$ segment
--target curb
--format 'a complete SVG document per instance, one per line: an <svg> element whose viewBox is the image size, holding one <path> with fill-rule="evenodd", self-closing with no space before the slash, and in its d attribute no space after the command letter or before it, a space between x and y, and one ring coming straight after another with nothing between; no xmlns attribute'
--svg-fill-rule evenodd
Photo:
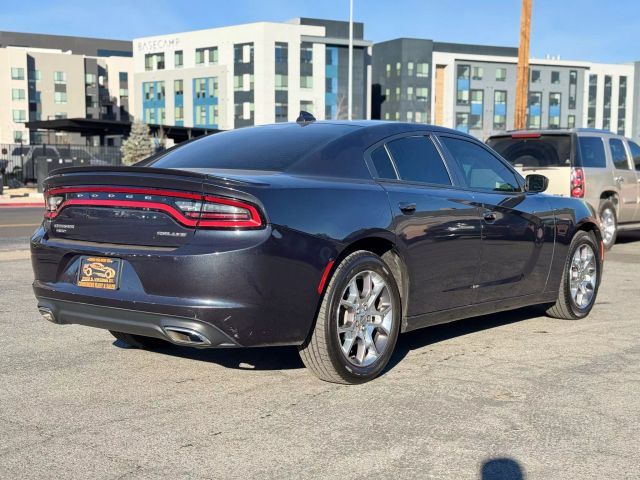
<svg viewBox="0 0 640 480"><path fill-rule="evenodd" d="M44 208L45 205L44 202L8 202L6 203L0 203L0 208L23 208L27 207L38 208Z"/></svg>

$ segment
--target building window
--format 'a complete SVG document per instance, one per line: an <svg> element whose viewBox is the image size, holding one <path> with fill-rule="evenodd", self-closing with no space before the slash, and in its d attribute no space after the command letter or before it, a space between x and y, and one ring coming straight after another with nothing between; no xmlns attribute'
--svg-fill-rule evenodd
<svg viewBox="0 0 640 480"><path fill-rule="evenodd" d="M602 128L605 130L611 130L611 113L612 91L612 75L605 75L604 80L604 87L603 110L603 124Z"/></svg>
<svg viewBox="0 0 640 480"><path fill-rule="evenodd" d="M12 67L11 70L11 79L16 80L24 80L24 72L25 72L24 68L20 68Z"/></svg>
<svg viewBox="0 0 640 480"><path fill-rule="evenodd" d="M54 117L54 119L58 120L61 119L66 119L67 117L67 113L65 112L55 112Z"/></svg>
<svg viewBox="0 0 640 480"><path fill-rule="evenodd" d="M288 63L288 43L284 42L275 42L275 59L276 63Z"/></svg>
<svg viewBox="0 0 640 480"><path fill-rule="evenodd" d="M174 68L182 68L183 66L183 50L179 50L174 52Z"/></svg>
<svg viewBox="0 0 640 480"><path fill-rule="evenodd" d="M54 83L57 84L65 84L66 82L66 72L59 71L55 71L57 72L54 72Z"/></svg>
<svg viewBox="0 0 640 480"><path fill-rule="evenodd" d="M234 44L234 63L253 63L254 57L254 52L253 43L249 43L245 44Z"/></svg>
<svg viewBox="0 0 640 480"><path fill-rule="evenodd" d="M496 81L506 81L507 77L507 69L502 67L496 69L496 78L495 76Z"/></svg>
<svg viewBox="0 0 640 480"><path fill-rule="evenodd" d="M469 114L465 112L457 112L456 115L456 130L458 130L465 133L468 133L469 129Z"/></svg>
<svg viewBox="0 0 640 480"><path fill-rule="evenodd" d="M396 101L400 101L401 99L401 91L400 87L396 87L395 91L395 95Z"/></svg>
<svg viewBox="0 0 640 480"><path fill-rule="evenodd" d="M417 66L417 71L416 76L419 77L427 77L429 74L429 64L427 63L418 63Z"/></svg>
<svg viewBox="0 0 640 480"><path fill-rule="evenodd" d="M184 107L182 106L176 106L174 110L174 114L175 120L176 122L180 122L184 121Z"/></svg>
<svg viewBox="0 0 640 480"><path fill-rule="evenodd" d="M548 126L553 129L560 128L561 116L561 94L556 92L549 94L549 119Z"/></svg>
<svg viewBox="0 0 640 480"><path fill-rule="evenodd" d="M418 123L426 123L427 121L427 119L426 112L416 111L415 114L415 122Z"/></svg>
<svg viewBox="0 0 640 480"><path fill-rule="evenodd" d="M155 96L155 91L154 82L143 82L143 89L144 99L147 100L153 100Z"/></svg>
<svg viewBox="0 0 640 480"><path fill-rule="evenodd" d="M276 103L275 106L275 121L278 122L286 122L288 119L288 104L284 103Z"/></svg>
<svg viewBox="0 0 640 480"><path fill-rule="evenodd" d="M165 99L165 83L164 81L160 81L158 82L157 83L157 100L161 101Z"/></svg>
<svg viewBox="0 0 640 480"><path fill-rule="evenodd" d="M176 79L178 80L174 80L174 95L178 96L184 94L184 90L183 81L182 79Z"/></svg>
<svg viewBox="0 0 640 480"><path fill-rule="evenodd" d="M13 122L18 123L22 123L26 122L26 111L24 110L13 110L12 113Z"/></svg>
<svg viewBox="0 0 640 480"><path fill-rule="evenodd" d="M457 105L469 105L469 92L470 84L469 80L470 72L470 65L457 65L457 88L456 101Z"/></svg>
<svg viewBox="0 0 640 480"><path fill-rule="evenodd" d="M396 111L394 115L395 121L399 121L400 119L400 112Z"/></svg>
<svg viewBox="0 0 640 480"><path fill-rule="evenodd" d="M568 105L568 109L572 110L576 108L577 88L577 70L570 70L569 75L569 90Z"/></svg>
<svg viewBox="0 0 640 480"><path fill-rule="evenodd" d="M558 71L551 71L551 83L554 84L560 84L560 72Z"/></svg>
<svg viewBox="0 0 640 480"><path fill-rule="evenodd" d="M541 129L541 116L542 96L542 92L529 92L528 113L528 128L535 129Z"/></svg>
<svg viewBox="0 0 640 480"><path fill-rule="evenodd" d="M213 65L218 63L218 47L206 47L202 48L197 48L195 52L195 62L198 66L207 64L209 65Z"/></svg>
<svg viewBox="0 0 640 480"><path fill-rule="evenodd" d="M308 89L313 88L313 76L304 75L300 77L300 87Z"/></svg>
<svg viewBox="0 0 640 480"><path fill-rule="evenodd" d="M13 137L14 143L21 143L24 141L23 132L24 131L14 131L13 133Z"/></svg>
<svg viewBox="0 0 640 480"><path fill-rule="evenodd" d="M300 64L312 64L313 60L313 45L308 42L301 42L300 59Z"/></svg>
<svg viewBox="0 0 640 480"><path fill-rule="evenodd" d="M25 90L23 89L12 89L12 100L25 100Z"/></svg>
<svg viewBox="0 0 640 480"><path fill-rule="evenodd" d="M313 114L314 112L314 105L313 101L302 100L300 103L300 110L303 111Z"/></svg>
<svg viewBox="0 0 640 480"><path fill-rule="evenodd" d="M36 69L32 70L28 70L28 78L29 82L37 82L41 81L41 71Z"/></svg>
<svg viewBox="0 0 640 480"><path fill-rule="evenodd" d="M288 75L275 74L275 90L280 91L284 91L288 89Z"/></svg>
<svg viewBox="0 0 640 480"><path fill-rule="evenodd" d="M567 128L572 129L576 127L576 117L574 114L570 114L567 118Z"/></svg>
<svg viewBox="0 0 640 480"><path fill-rule="evenodd" d="M507 92L503 90L494 90L494 109L493 128L496 130L506 130L507 106Z"/></svg>
<svg viewBox="0 0 640 480"><path fill-rule="evenodd" d="M428 87L417 87L416 90L416 101L419 101L424 102L428 101L429 91Z"/></svg>
<svg viewBox="0 0 640 480"><path fill-rule="evenodd" d="M627 97L627 76L619 76L618 101L618 117L617 132L620 136L625 134L626 107Z"/></svg>
<svg viewBox="0 0 640 480"><path fill-rule="evenodd" d="M122 97L128 97L128 89L126 88L120 88L119 91L119 96Z"/></svg>
<svg viewBox="0 0 640 480"><path fill-rule="evenodd" d="M589 75L588 105L588 109L587 126L590 128L595 128L596 124L596 114L597 92L597 86L598 82L596 73Z"/></svg>
<svg viewBox="0 0 640 480"><path fill-rule="evenodd" d="M165 67L165 58L164 53L154 53L150 54L145 54L145 71L158 70L163 70Z"/></svg>
<svg viewBox="0 0 640 480"><path fill-rule="evenodd" d="M57 104L66 104L67 102L67 92L54 92L54 103Z"/></svg>
<svg viewBox="0 0 640 480"><path fill-rule="evenodd" d="M119 82L122 83L128 83L128 72L119 72Z"/></svg>
<svg viewBox="0 0 640 480"><path fill-rule="evenodd" d="M469 129L483 129L483 114L484 106L483 102L484 98L484 90L471 90L471 113L469 119Z"/></svg>
<svg viewBox="0 0 640 480"><path fill-rule="evenodd" d="M401 70L402 66L401 62L397 62L396 65L396 75L399 76L401 75Z"/></svg>
<svg viewBox="0 0 640 480"><path fill-rule="evenodd" d="M484 72L483 67L477 67L477 66L472 68L472 80L482 80Z"/></svg>
<svg viewBox="0 0 640 480"><path fill-rule="evenodd" d="M540 83L542 80L541 75L541 71L539 70L531 70L531 83Z"/></svg>
<svg viewBox="0 0 640 480"><path fill-rule="evenodd" d="M407 122L413 122L414 114L412 111L407 111L406 114L406 118Z"/></svg>
<svg viewBox="0 0 640 480"><path fill-rule="evenodd" d="M414 88L410 86L411 87L407 87L407 100L412 101L413 99Z"/></svg>
<svg viewBox="0 0 640 480"><path fill-rule="evenodd" d="M386 74L386 77L389 78L390 76L391 69L391 65L390 64L386 64L385 70ZM329 64L328 62L327 64Z"/></svg>
<svg viewBox="0 0 640 480"><path fill-rule="evenodd" d="M85 85L88 87L94 87L96 86L97 76L96 74L88 73L86 74L85 75Z"/></svg>
<svg viewBox="0 0 640 480"><path fill-rule="evenodd" d="M408 62L407 67L408 76L412 77L413 75L414 77L414 62Z"/></svg>
<svg viewBox="0 0 640 480"><path fill-rule="evenodd" d="M194 91L195 98L212 98L218 96L218 86L217 77L207 77L205 78L198 78L194 79L195 85L195 93Z"/></svg>

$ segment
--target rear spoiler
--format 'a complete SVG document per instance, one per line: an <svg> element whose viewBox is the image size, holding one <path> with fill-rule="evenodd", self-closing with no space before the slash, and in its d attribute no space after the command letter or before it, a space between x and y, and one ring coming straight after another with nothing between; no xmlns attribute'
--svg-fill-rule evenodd
<svg viewBox="0 0 640 480"><path fill-rule="evenodd" d="M97 173L101 172L108 173L136 173L159 174L180 176L203 179L209 178L212 176L196 172L179 170L175 169L170 169L147 167L125 166L85 166L81 167L66 167L53 170L50 174L49 177L68 174L79 173L89 173L93 172Z"/></svg>

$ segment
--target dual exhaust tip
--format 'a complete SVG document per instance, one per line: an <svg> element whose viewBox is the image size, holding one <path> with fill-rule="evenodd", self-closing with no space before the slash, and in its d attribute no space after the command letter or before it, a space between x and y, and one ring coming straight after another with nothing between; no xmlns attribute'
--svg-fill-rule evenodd
<svg viewBox="0 0 640 480"><path fill-rule="evenodd" d="M174 326L163 326L164 333L174 344L196 347L204 347L211 346L212 344L211 340L203 334L193 329L184 327ZM58 323L54 312L49 308L40 306L42 307L38 307L39 312L44 319L52 323Z"/></svg>

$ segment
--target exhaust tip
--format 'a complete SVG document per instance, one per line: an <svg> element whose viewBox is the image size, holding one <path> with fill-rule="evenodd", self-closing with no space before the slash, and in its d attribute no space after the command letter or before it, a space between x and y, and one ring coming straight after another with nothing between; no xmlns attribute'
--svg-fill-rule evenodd
<svg viewBox="0 0 640 480"><path fill-rule="evenodd" d="M55 316L52 310L48 308L44 307L38 307L38 309L42 317L46 320L52 323L57 323Z"/></svg>
<svg viewBox="0 0 640 480"><path fill-rule="evenodd" d="M164 327L165 332L171 341L177 344L192 346L210 346L212 343L206 336L192 329L183 327L169 326Z"/></svg>

